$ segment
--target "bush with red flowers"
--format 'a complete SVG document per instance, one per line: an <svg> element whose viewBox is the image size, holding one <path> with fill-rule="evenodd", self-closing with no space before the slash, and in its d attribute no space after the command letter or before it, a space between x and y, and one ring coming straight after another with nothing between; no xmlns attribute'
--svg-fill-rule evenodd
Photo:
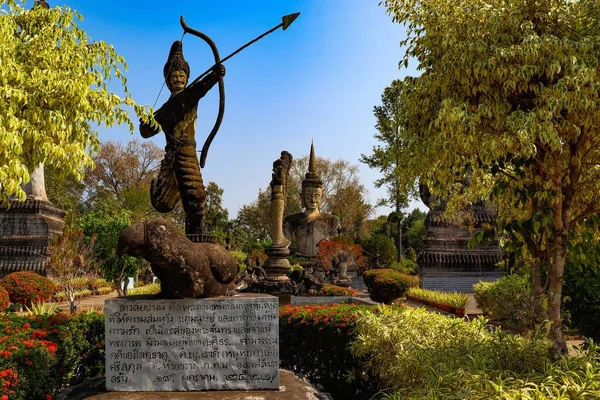
<svg viewBox="0 0 600 400"><path fill-rule="evenodd" d="M324 284L319 292L318 292L317 296L332 296L353 297L358 296L359 292L354 289L349 287L343 287L330 284Z"/></svg>
<svg viewBox="0 0 600 400"><path fill-rule="evenodd" d="M0 312L6 310L10 304L10 301L8 293L1 285L0 288Z"/></svg>
<svg viewBox="0 0 600 400"><path fill-rule="evenodd" d="M16 272L7 275L0 283L8 293L11 302L30 306L35 302L43 302L49 300L56 290L56 284L51 280L34 272L26 271Z"/></svg>
<svg viewBox="0 0 600 400"><path fill-rule="evenodd" d="M322 384L328 392L332 394L334 398L370 398L378 390L372 385L377 380L372 380L362 373L362 361L352 356L349 349L349 345L356 335L354 331L358 311L370 308L371 306L343 304L330 305L287 306L280 308L279 332L280 336L280 355L281 367L296 372L302 373L315 384ZM350 373L354 378L351 383L347 380Z"/></svg>
<svg viewBox="0 0 600 400"><path fill-rule="evenodd" d="M375 301L390 304L394 300L403 296L409 287L418 287L420 282L419 277L409 275L390 269L373 269L365 272L363 275L364 282L369 292L371 299Z"/></svg>
<svg viewBox="0 0 600 400"><path fill-rule="evenodd" d="M103 373L104 357L104 320L102 315L94 313L76 314L69 315L61 313L49 316L29 316L11 313L0 316L0 391L6 398L0 397L0 400L43 400L53 398L63 385L79 383L87 377Z"/></svg>

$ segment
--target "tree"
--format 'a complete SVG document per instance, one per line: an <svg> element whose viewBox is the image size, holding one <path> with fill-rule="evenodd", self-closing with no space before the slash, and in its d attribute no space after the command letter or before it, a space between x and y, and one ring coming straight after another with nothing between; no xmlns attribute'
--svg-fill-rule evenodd
<svg viewBox="0 0 600 400"><path fill-rule="evenodd" d="M99 267L107 280L113 281L120 296L126 295L126 285L122 288L122 284L125 278L133 276L146 264L145 260L140 258L117 254L117 248L119 236L123 230L131 224L131 213L125 210L121 210L113 214L102 211L97 211L88 213L77 220L75 225L83 231L88 242L94 237L96 238L95 249L95 256L99 263Z"/></svg>
<svg viewBox="0 0 600 400"><path fill-rule="evenodd" d="M133 219L139 219L157 214L150 201L149 191L151 181L156 175L164 152L152 142L148 141L141 143L136 139L125 144L118 142L107 141L100 144L99 152L93 157L95 168L88 171L85 177L86 205L88 209L103 209L107 210L124 209L131 211Z"/></svg>
<svg viewBox="0 0 600 400"><path fill-rule="evenodd" d="M205 223L206 229L210 234L224 236L226 235L229 228L228 219L228 210L223 208L222 203L222 197L224 190L217 185L216 183L211 181L208 184L206 188L206 214Z"/></svg>
<svg viewBox="0 0 600 400"><path fill-rule="evenodd" d="M257 199L251 203L241 207L236 218L233 223L235 232L239 242L253 242L266 240L270 238L270 187L265 191L259 191Z"/></svg>
<svg viewBox="0 0 600 400"><path fill-rule="evenodd" d="M126 122L132 132L134 127L124 106L130 106L147 122L151 117L151 113L136 104L128 93L123 72L127 68L122 57L117 54L112 46L100 41L92 41L76 24L82 17L67 7L48 9L39 6L27 11L24 7L25 0L0 0L0 4L3 8L0 20L0 58L2 62L0 73L0 144L0 202L5 201L13 194L22 200L26 197L20 185L29 181L29 173L40 164L51 165L63 174L75 175L80 181L86 169L93 165L91 154L98 148L98 135L94 128L99 125L108 127ZM113 76L119 82L125 96L121 97L108 90L108 84Z"/></svg>
<svg viewBox="0 0 600 400"><path fill-rule="evenodd" d="M431 192L444 198L457 191L457 179L469 176L469 185L450 198L449 212L463 205L491 197L498 207L500 220L509 240L509 249L526 256L531 272L537 314L541 319L551 321L550 335L555 353L567 354L561 327L561 294L569 234L584 225L597 230L600 220L600 147L598 93L600 85L600 16L596 2L591 0L501 1L463 0L458 6L453 0L388 0L383 3L393 20L408 26L407 50L402 63L405 67L413 57L422 71L421 76L404 78L400 86L400 101L403 106L401 122L403 141L401 156L404 172L402 178L404 189L412 187L417 179L428 186ZM543 294L547 296L547 308L542 307Z"/></svg>
<svg viewBox="0 0 600 400"><path fill-rule="evenodd" d="M83 232L77 229L66 228L60 236L54 237L49 248L50 256L48 262L48 269L53 279L59 283L62 290L66 293L71 314L77 310L77 305L75 301L75 294L76 288L74 284L74 279L80 277L93 270L95 266L94 253L94 245L96 238L94 234L86 242Z"/></svg>
<svg viewBox="0 0 600 400"><path fill-rule="evenodd" d="M400 151L403 145L403 137L401 133L401 126L402 106L400 92L402 86L400 81L395 80L390 87L386 88L382 96L382 105L374 107L374 114L376 118L376 128L379 132L373 136L383 144L374 146L372 154L368 156L363 154L360 161L367 164L370 168L378 168L384 177L375 181L376 187L387 186L388 198L379 200L381 205L391 205L395 211L389 216L390 222L396 222L396 230L397 262L403 257L402 223L403 217L402 209L406 208L408 204L408 197L402 189L400 178L402 171L401 166Z"/></svg>

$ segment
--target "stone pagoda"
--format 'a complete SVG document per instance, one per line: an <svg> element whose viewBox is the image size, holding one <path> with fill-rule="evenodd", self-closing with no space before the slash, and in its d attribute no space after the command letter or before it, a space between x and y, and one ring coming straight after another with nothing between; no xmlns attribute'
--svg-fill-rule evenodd
<svg viewBox="0 0 600 400"><path fill-rule="evenodd" d="M33 271L46 276L46 266L49 254L49 242L52 236L61 233L64 226L64 219L65 212L52 204L46 196L43 165L41 165L31 173L31 181L22 187L28 198L22 202L15 200L9 200L8 204L0 205L0 278L17 271Z"/></svg>
<svg viewBox="0 0 600 400"><path fill-rule="evenodd" d="M427 229L424 249L419 257L418 262L423 288L444 291L473 292L472 285L480 281L495 281L503 276L503 272L495 265L504 259L504 251L500 248L497 240L481 243L472 249L468 248L468 242L472 237L472 233L449 221L443 217L447 203L432 196L426 187L420 186L420 197L429 210L425 223ZM475 228L487 224L495 224L497 213L493 206L483 203L478 203L468 209L473 215Z"/></svg>

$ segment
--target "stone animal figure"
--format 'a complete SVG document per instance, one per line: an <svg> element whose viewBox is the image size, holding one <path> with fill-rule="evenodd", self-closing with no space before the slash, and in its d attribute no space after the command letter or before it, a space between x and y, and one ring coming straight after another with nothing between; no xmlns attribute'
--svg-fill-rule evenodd
<svg viewBox="0 0 600 400"><path fill-rule="evenodd" d="M159 218L143 223L132 224L123 231L119 239L118 250L119 254L125 254L142 257L150 262L152 270L161 281L161 296L165 298L205 298L226 295L237 274L237 265L235 259L222 247L216 244L208 243L193 243L169 220Z"/></svg>

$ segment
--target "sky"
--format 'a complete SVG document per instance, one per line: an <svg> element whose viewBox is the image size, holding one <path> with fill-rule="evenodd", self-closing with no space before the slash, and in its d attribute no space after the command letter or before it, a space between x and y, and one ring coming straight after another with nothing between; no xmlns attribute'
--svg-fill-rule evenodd
<svg viewBox="0 0 600 400"><path fill-rule="evenodd" d="M308 154L312 140L317 155L332 160L343 159L360 166L360 182L369 190L368 201L372 204L386 195L384 188L376 188L373 183L381 174L359 162L361 154L370 154L377 141L372 137L376 133L373 106L380 104L382 91L393 81L415 72L398 69L398 64L404 53L399 43L406 35L404 27L393 22L377 0L242 0L217 1L197 0L161 1L145 0L48 0L51 7L65 5L79 12L84 18L79 24L93 40L109 42L127 62L128 89L137 103L153 105L164 81L162 71L172 42L181 38L183 32L179 22L180 15L184 15L188 26L208 34L215 42L222 58L252 39L280 23L282 16L296 12L302 13L286 31L279 29L249 47L226 62L225 90L226 96L225 114L221 127L209 150L206 166L202 171L204 182L214 181L224 190L223 204L232 219L241 207L255 200L260 189L264 190L270 182L273 163L285 149L296 158ZM186 35L183 40L183 50L194 78L210 67L214 60L208 44L196 37ZM196 140L200 149L214 123L218 108L218 95L216 87L200 101L196 126ZM135 138L143 140L137 131L131 134L126 126L100 129L100 139L127 142ZM169 91L165 86L154 108L158 108L168 99ZM165 143L164 134L160 133L151 139L162 148ZM390 209L378 208L374 216L390 213ZM412 202L410 208L426 209L421 202Z"/></svg>

